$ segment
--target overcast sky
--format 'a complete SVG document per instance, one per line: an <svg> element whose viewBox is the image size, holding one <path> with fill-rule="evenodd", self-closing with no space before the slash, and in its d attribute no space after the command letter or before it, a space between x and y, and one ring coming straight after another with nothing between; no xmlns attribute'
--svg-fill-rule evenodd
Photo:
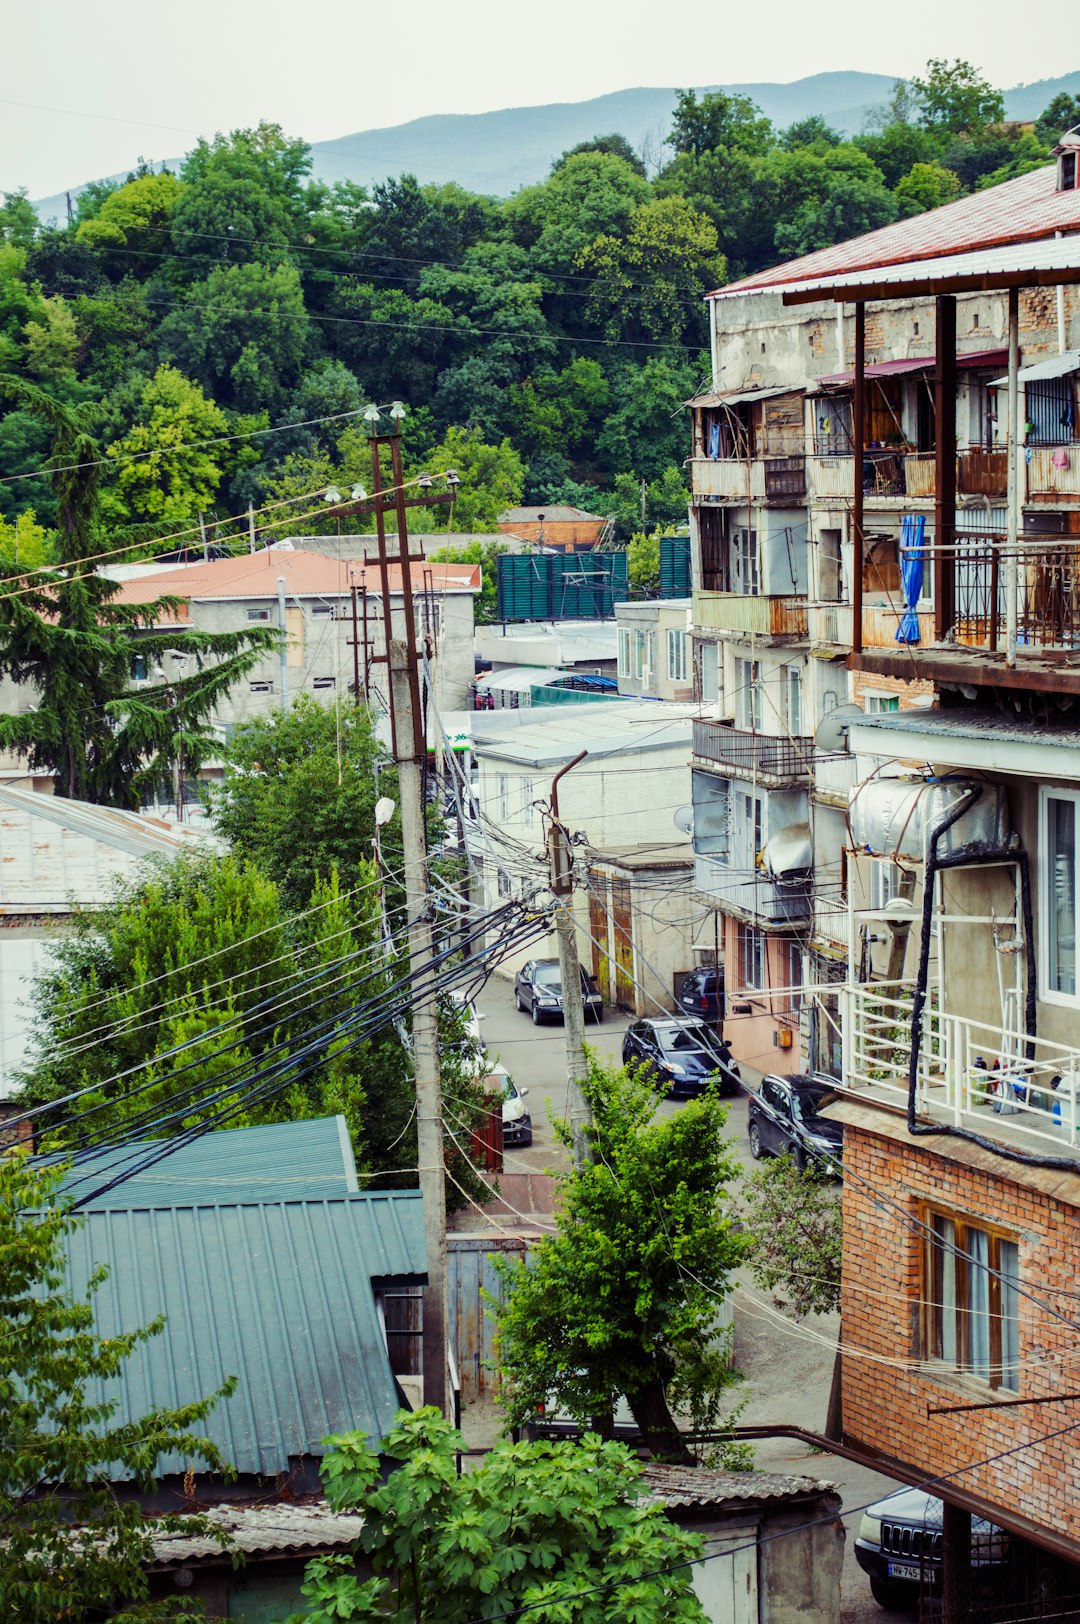
<svg viewBox="0 0 1080 1624"><path fill-rule="evenodd" d="M429 113L466 112L585 99L623 88L792 79L841 68L904 75L918 73L929 55L970 57L1001 88L1080 68L1080 33L1073 4L1047 0L1025 12L995 0L908 0L900 9L842 0L821 8L800 0L666 7L653 0L553 0L527 7L494 0L419 0L387 5L329 0L190 0L168 6L148 0L35 0L6 14L0 125L0 190L24 186L39 197L127 167L138 157L161 158L182 154L196 137L269 119L312 141L392 125Z"/></svg>

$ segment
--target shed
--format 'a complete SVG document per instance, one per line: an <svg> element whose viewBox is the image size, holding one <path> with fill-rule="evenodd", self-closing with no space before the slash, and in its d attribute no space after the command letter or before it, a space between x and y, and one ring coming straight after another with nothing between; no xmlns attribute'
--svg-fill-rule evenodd
<svg viewBox="0 0 1080 1624"><path fill-rule="evenodd" d="M652 1016L675 1009L675 984L695 963L693 944L709 913L693 887L694 856L690 843L642 842L591 852L588 872L589 930L593 972L604 1000L639 1016Z"/></svg>

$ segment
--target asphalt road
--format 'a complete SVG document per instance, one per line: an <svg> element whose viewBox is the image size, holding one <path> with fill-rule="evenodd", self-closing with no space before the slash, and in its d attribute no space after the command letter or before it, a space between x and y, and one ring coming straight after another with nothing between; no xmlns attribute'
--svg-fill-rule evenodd
<svg viewBox="0 0 1080 1624"><path fill-rule="evenodd" d="M735 1304L735 1361L747 1381L745 1422L799 1424L820 1431L824 1426L833 1362L832 1347L819 1336L836 1337L836 1318L815 1320L809 1331L779 1326L748 1277L741 1277ZM516 1011L510 982L494 976L477 1002L483 1038L489 1053L502 1061L519 1087L526 1087L535 1130L531 1148L506 1150L507 1171L561 1170L568 1164L565 1149L553 1138L552 1118L566 1115L567 1086L564 1038L562 1022L534 1027L528 1015ZM812 1453L796 1441L775 1438L757 1446L757 1466L763 1470L823 1478L834 1484L844 1503L846 1537L840 1624L911 1624L911 1615L882 1609L871 1598L866 1578L855 1562L852 1546L860 1517L853 1510L887 1494L898 1484L842 1458ZM587 1041L603 1056L618 1062L628 1017L608 1009L600 1025L588 1024ZM747 1096L731 1099L727 1130L740 1161L747 1169L753 1165L747 1136ZM679 1102L663 1100L657 1110L665 1115L683 1108ZM744 1081L755 1087L758 1080L744 1067Z"/></svg>

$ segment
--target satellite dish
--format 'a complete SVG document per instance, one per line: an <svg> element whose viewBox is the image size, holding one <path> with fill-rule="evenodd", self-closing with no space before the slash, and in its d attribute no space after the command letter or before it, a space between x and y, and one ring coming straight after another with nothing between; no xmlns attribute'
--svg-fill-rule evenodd
<svg viewBox="0 0 1080 1624"><path fill-rule="evenodd" d="M694 811L692 805L683 805L675 813L672 821L679 832L691 838L694 832Z"/></svg>
<svg viewBox="0 0 1080 1624"><path fill-rule="evenodd" d="M851 723L863 717L865 713L858 704L848 704L834 708L824 716L818 726L815 735L816 748L826 754L834 754L848 749L848 734Z"/></svg>

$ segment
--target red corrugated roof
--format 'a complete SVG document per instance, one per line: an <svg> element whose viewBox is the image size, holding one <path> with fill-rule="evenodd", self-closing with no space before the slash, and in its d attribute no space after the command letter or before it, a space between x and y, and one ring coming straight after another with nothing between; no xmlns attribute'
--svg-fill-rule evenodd
<svg viewBox="0 0 1080 1624"><path fill-rule="evenodd" d="M132 604L145 603L166 595L187 599L263 599L276 597L278 577L285 578L287 594L293 597L347 597L353 581L377 592L380 580L377 562L363 560L344 562L313 552L263 550L254 554L186 566L123 582L114 602ZM481 566L449 563L414 563L412 570L413 591L420 594L429 583L436 592L476 592L481 588ZM401 564L389 564L389 581L392 594L401 590Z"/></svg>
<svg viewBox="0 0 1080 1624"><path fill-rule="evenodd" d="M936 356L932 355L928 357L898 359L869 363L864 367L864 375L868 378L891 376L933 371L936 365ZM958 369L991 368L1008 363L1008 350L996 349L956 356L956 365ZM816 384L842 384L854 381L854 370L850 370L818 378Z"/></svg>
<svg viewBox="0 0 1080 1624"><path fill-rule="evenodd" d="M1050 165L1000 185L745 278L715 291L710 297L763 291L790 282L1054 236L1055 231L1080 231L1080 189L1057 192L1057 165Z"/></svg>

